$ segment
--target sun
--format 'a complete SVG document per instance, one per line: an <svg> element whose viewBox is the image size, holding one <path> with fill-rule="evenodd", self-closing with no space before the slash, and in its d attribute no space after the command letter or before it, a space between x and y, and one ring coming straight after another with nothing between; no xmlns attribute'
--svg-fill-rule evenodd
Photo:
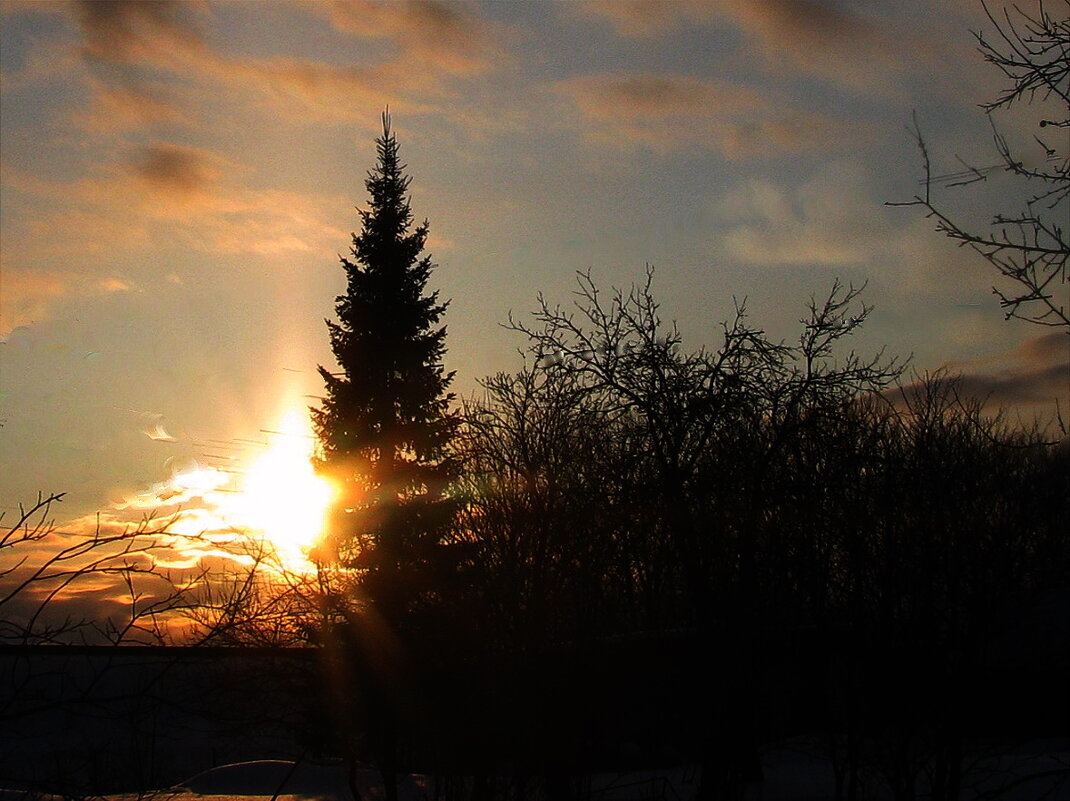
<svg viewBox="0 0 1070 801"><path fill-rule="evenodd" d="M315 472L311 462L314 440L307 416L292 410L285 415L268 449L250 465L233 500L232 518L248 529L261 532L276 550L283 563L290 568L310 566L307 553L323 532L334 492L331 484Z"/></svg>

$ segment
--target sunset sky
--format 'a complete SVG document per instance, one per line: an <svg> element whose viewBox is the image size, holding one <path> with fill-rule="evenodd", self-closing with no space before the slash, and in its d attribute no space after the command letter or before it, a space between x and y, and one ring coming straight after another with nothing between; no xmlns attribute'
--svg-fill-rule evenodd
<svg viewBox="0 0 1070 801"><path fill-rule="evenodd" d="M41 491L69 493L59 518L152 509L152 499L198 503L173 480L210 467L245 475L265 452L303 454L293 419L322 389L314 366L332 364L324 322L345 282L336 254L348 252L384 106L388 105L410 174L414 215L430 220L434 287L450 299L447 361L459 396L472 395L483 375L520 368L523 340L499 324L534 308L537 294L568 304L577 271L589 269L600 287L629 286L651 263L664 317L678 322L686 346L716 345L720 323L744 297L753 321L778 337L792 337L811 294L825 294L835 278L861 285L875 312L854 347L912 357L917 371L949 366L970 376L972 387L1031 415L1068 402L1066 335L1001 318L988 265L938 234L918 209L885 206L920 192L921 157L907 128L915 112L938 175L997 163L990 123L977 105L996 96L1005 79L979 57L971 30L993 30L978 2L763 0L612 2L13 2L2 0L0 138L0 504L9 512ZM995 172L987 183L962 190L933 187L958 219L982 223L1022 194ZM1033 139L1040 103L999 115L998 125L1028 160L1042 157Z"/></svg>

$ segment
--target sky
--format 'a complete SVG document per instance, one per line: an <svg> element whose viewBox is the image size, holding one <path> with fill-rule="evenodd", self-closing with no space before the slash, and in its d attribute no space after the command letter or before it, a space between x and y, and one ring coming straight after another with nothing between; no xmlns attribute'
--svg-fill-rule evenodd
<svg viewBox="0 0 1070 801"><path fill-rule="evenodd" d="M970 388L1030 419L1067 403L1067 336L1002 317L987 264L939 234L918 208L888 206L921 192L922 161L909 127L916 115L937 175L997 163L991 123L978 106L996 96L1005 79L979 56L971 31L993 31L978 2L954 1L711 0L523 2L21 2L2 0L0 15L0 505L9 517L40 492L64 492L63 520L122 519L203 504L207 482L253 481L254 465L283 453L300 462L308 443L303 411L322 390L315 365L332 365L325 322L345 284L337 254L348 252L386 106L410 173L413 214L430 221L431 287L450 299L446 364L460 398L477 394L481 377L519 369L524 340L501 323L532 312L540 292L552 303L569 304L582 269L602 288L630 286L652 264L663 318L678 323L686 347L717 346L720 324L744 298L752 321L776 337L794 338L810 296L826 294L836 278L860 286L874 312L851 346L906 357L917 372L946 368L966 375ZM1022 194L997 171L985 184L957 190L938 183L932 191L957 219L980 226ZM1026 160L1042 157L1031 137L1045 108L1039 103L1002 112L994 121Z"/></svg>

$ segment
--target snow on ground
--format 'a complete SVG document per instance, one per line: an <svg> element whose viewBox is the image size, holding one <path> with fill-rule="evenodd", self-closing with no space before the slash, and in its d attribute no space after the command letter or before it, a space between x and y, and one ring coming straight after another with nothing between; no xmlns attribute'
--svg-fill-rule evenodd
<svg viewBox="0 0 1070 801"><path fill-rule="evenodd" d="M229 798L261 798L279 793L279 798L299 797L308 801L352 801L346 768L342 765L296 764L284 761L257 761L219 767L197 775L173 790L167 801L187 801L208 796L225 796ZM697 789L698 771L692 767L672 770L632 773L596 774L574 782L576 796L594 801L684 801L693 797ZM441 796L446 787L437 787L434 777L402 774L399 778L399 801L430 801ZM385 793L380 774L375 770L361 769L355 776L362 801L382 801ZM530 795L537 799L544 795L536 790ZM466 791L472 791L469 778Z"/></svg>
<svg viewBox="0 0 1070 801"><path fill-rule="evenodd" d="M348 801L350 794L346 769L341 765L323 765L282 761L255 761L223 766L206 771L183 782L182 786L187 790L201 796L216 795L272 795L276 793L309 797L344 799ZM369 784L369 776L358 776L359 784ZM360 774L371 774L371 771L361 771Z"/></svg>
<svg viewBox="0 0 1070 801"><path fill-rule="evenodd" d="M123 794L109 795L96 801L261 801L275 797L279 801L353 801L345 765L265 760L226 765L199 773L175 787L140 795ZM1034 741L987 758L969 760L963 783L962 801L990 798L1002 801L1070 801L1070 738ZM831 763L821 755L815 741L802 739L786 741L764 751L763 760L765 780L761 785L748 788L746 798L767 801L826 801L835 795ZM583 801L694 801L699 786L700 770L694 765L674 769L625 773L604 773L573 780L573 795ZM416 774L399 776L399 801L433 801L437 798L471 797L471 779L460 794L457 787L436 786L435 779ZM383 801L385 795L379 772L363 768L355 774L361 801ZM0 789L0 801L64 801L61 797ZM890 798L890 793L870 776L866 798L880 801ZM546 801L547 793L536 784L528 786L531 801ZM918 799L928 798L922 781L918 783Z"/></svg>

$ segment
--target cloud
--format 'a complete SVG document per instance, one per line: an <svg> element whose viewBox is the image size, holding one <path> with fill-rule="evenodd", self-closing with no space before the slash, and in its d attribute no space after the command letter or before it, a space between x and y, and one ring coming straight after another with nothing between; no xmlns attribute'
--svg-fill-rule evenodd
<svg viewBox="0 0 1070 801"><path fill-rule="evenodd" d="M575 5L575 10L587 17L608 22L619 35L638 37L660 36L686 25L700 24L711 25L725 21L731 21L747 32L759 34L771 43L782 43L801 36L802 43L792 45L793 49L803 49L803 45L825 49L842 46L844 37L864 37L872 34L873 26L854 10L846 11L845 4L818 0L672 0L602 0Z"/></svg>
<svg viewBox="0 0 1070 801"><path fill-rule="evenodd" d="M420 75L409 65L360 65L338 66L315 61L285 57L232 60L215 58L199 67L206 75L235 90L257 93L259 99L268 102L276 113L298 116L305 120L311 115L320 120L369 122L375 115L369 113L370 109L380 109L392 101L394 106L415 110L421 107L415 102L399 102L403 89L414 90L419 85L426 88L431 74Z"/></svg>
<svg viewBox="0 0 1070 801"><path fill-rule="evenodd" d="M892 56L892 44L878 28L857 14L847 12L831 4L809 0L762 0L758 2L728 2L719 5L719 10L734 21L761 49L768 65L778 67L786 60L811 74L857 89L871 88L886 83L899 64Z"/></svg>
<svg viewBox="0 0 1070 801"><path fill-rule="evenodd" d="M646 37L662 35L689 22L703 22L709 20L709 10L706 4L684 0L676 2L664 2L660 0L594 0L590 2L565 4L565 8L586 17L608 22L619 35L631 37Z"/></svg>
<svg viewBox="0 0 1070 801"><path fill-rule="evenodd" d="M1048 404L1058 397L1065 399L1067 394L1065 386L1070 369L1070 362L1022 372L1008 371L996 374L964 374L960 380L960 389L964 395L986 400L986 405L1003 407Z"/></svg>
<svg viewBox="0 0 1070 801"><path fill-rule="evenodd" d="M115 278L108 278L100 282L100 288L106 292L124 292L129 291L133 288L128 282Z"/></svg>
<svg viewBox="0 0 1070 801"><path fill-rule="evenodd" d="M51 318L55 309L76 299L145 289L139 275L115 266L147 250L178 246L202 253L224 256L254 255L266 259L279 259L293 254L331 254L349 233L333 223L346 199L284 190L249 188L236 179L243 167L212 151L169 142L156 142L126 153L123 160L96 167L89 175L71 180L44 178L4 164L5 214L4 243L0 253L0 335ZM60 269L54 265L78 265Z"/></svg>
<svg viewBox="0 0 1070 801"><path fill-rule="evenodd" d="M26 268L5 264L0 272L0 335L7 344L18 343L19 331L49 317L51 308L59 301L68 295L95 295L130 291L134 288L124 279L113 276L97 279L83 271Z"/></svg>
<svg viewBox="0 0 1070 801"><path fill-rule="evenodd" d="M77 17L84 41L82 51L89 59L159 70L187 79L195 78L237 89L265 94L277 101L288 99L302 101L305 107L320 109L334 105L346 97L352 100L382 100L381 76L375 69L363 66L336 66L316 61L281 57L269 58L230 58L211 48L192 27L184 4L127 0L106 3L85 0L77 4ZM141 85L148 77L127 72L120 75L125 88L113 91L140 93L129 84Z"/></svg>
<svg viewBox="0 0 1070 801"><path fill-rule="evenodd" d="M643 75L621 76L606 75L584 77L565 82L562 86L577 97L588 99L586 109L595 115L611 117L621 116L628 119L642 119L649 116L664 116L672 114L696 114L703 105L724 104L740 107L745 110L763 110L769 105L759 93L729 84L680 76L647 74Z"/></svg>
<svg viewBox="0 0 1070 801"><path fill-rule="evenodd" d="M278 113L336 121L364 121L375 118L369 111L387 105L411 111L426 109L420 96L442 94L445 79L484 71L502 58L494 43L504 29L475 17L464 4L433 2L293 3L290 12L324 16L337 31L352 36L390 40L394 52L378 61L335 64L313 59L278 56L263 58L227 55L200 35L194 23L201 4L123 0L106 3L84 0L75 6L75 16L84 41L80 51L91 64L121 65L124 70L99 73L107 76L108 87L95 89L94 109L86 116L99 130L108 126L104 108L110 103L121 111L111 126L132 125L137 122L184 121L186 116L146 91L146 83L164 74L202 87L220 86L239 94L251 93ZM147 94L152 102L137 108L126 101Z"/></svg>
<svg viewBox="0 0 1070 801"><path fill-rule="evenodd" d="M5 622L3 635L10 638L33 621L35 632L52 632L62 642L102 642L111 627L127 624L132 607L143 616L137 628L127 632L126 641L152 642L153 631L178 638L190 625L185 609L197 602L208 585L220 590L255 566L262 580L277 581L278 566L263 544L230 532L220 534L176 531L183 521L175 516L147 518L144 512L109 507L96 514L70 520L55 528L44 519L32 518L27 529L12 532L0 547L6 562L14 568L0 579L0 614Z"/></svg>
<svg viewBox="0 0 1070 801"><path fill-rule="evenodd" d="M827 150L843 143L849 137L858 137L858 130L846 135L844 126L831 119L809 111L792 107L790 101L745 86L716 80L669 74L642 74L624 75L598 74L559 81L556 90L576 106L586 119L589 135L601 142L625 142L662 153L684 148L701 148L715 151L731 159L772 157L799 151Z"/></svg>
<svg viewBox="0 0 1070 801"><path fill-rule="evenodd" d="M1014 353L1015 358L1023 363L1041 366L1047 364L1064 362L1070 360L1070 340L1064 332L1056 332L1045 335L1024 342Z"/></svg>
<svg viewBox="0 0 1070 801"><path fill-rule="evenodd" d="M350 0L350 2L333 2L325 7L331 23L337 30L363 37L388 38L394 41L402 59L414 60L451 74L470 74L488 69L494 32L501 30L471 15L468 5L454 2L399 0L388 2L371 2L367 0Z"/></svg>
<svg viewBox="0 0 1070 801"><path fill-rule="evenodd" d="M887 232L867 214L856 213L860 200L866 205L873 203L853 170L831 170L797 188L787 188L765 178L752 179L727 192L716 204L717 215L730 226L721 239L721 245L731 256L744 262L790 266L810 264L838 267L864 260ZM827 178L827 174L836 175L840 180Z"/></svg>
<svg viewBox="0 0 1070 801"><path fill-rule="evenodd" d="M68 283L67 276L55 271L46 272L5 267L0 276L0 336L6 337L19 328L30 325L40 319L47 316L49 309L54 302L68 291Z"/></svg>
<svg viewBox="0 0 1070 801"><path fill-rule="evenodd" d="M68 80L71 73L79 68L81 62L66 44L56 42L40 41L27 51L21 67L4 67L0 72L0 90L5 94L38 89L49 84L58 84Z"/></svg>
<svg viewBox="0 0 1070 801"><path fill-rule="evenodd" d="M883 205L878 180L869 167L850 159L826 164L820 173L794 187L765 178L753 178L724 193L711 207L713 222L722 233L714 244L720 254L746 264L789 267L860 268L875 276L896 276L884 288L898 293L939 292L986 292L990 286L988 275L973 268L973 253L949 246L945 238L932 230L931 220Z"/></svg>
<svg viewBox="0 0 1070 801"><path fill-rule="evenodd" d="M738 30L760 58L764 69L781 73L788 67L851 89L895 88L895 75L903 68L899 56L909 31L889 31L887 19L872 20L847 4L809 0L678 0L674 2L607 0L605 2L579 3L573 6L581 15L608 22L619 35L633 37L661 36L686 26L699 25L718 27L729 25Z"/></svg>
<svg viewBox="0 0 1070 801"><path fill-rule="evenodd" d="M207 49L201 38L189 24L188 11L195 5L186 3L179 4L163 0L112 0L106 3L93 0L79 0L74 5L75 15L84 38L83 52L90 58L109 62L129 64L149 63L158 64L177 58L184 60L195 54L207 54Z"/></svg>
<svg viewBox="0 0 1070 801"><path fill-rule="evenodd" d="M121 86L112 86L97 78L89 78L88 83L90 94L89 108L75 112L74 119L79 126L91 133L106 134L155 127L169 124L190 126L191 122L187 114L166 99L163 93L146 87L132 88Z"/></svg>
<svg viewBox="0 0 1070 801"><path fill-rule="evenodd" d="M1052 409L1057 401L1064 410L1070 398L1070 338L1062 331L1030 338L1014 349L983 359L945 363L937 374L940 380L953 381L960 397L980 401L989 413L1001 409L1016 409L1022 412L1034 411L1043 414ZM901 403L904 397L918 391L921 382L915 382L904 386L892 394L892 399Z"/></svg>
<svg viewBox="0 0 1070 801"><path fill-rule="evenodd" d="M45 0L6 0L0 6L0 18L24 14L43 14L56 13L59 9L58 1L48 2Z"/></svg>
<svg viewBox="0 0 1070 801"><path fill-rule="evenodd" d="M368 122L368 107L379 109L388 104L398 110L413 112L429 110L428 99L444 94L447 78L472 76L502 65L506 59L501 44L509 35L507 27L477 17L469 4L434 0L383 2L353 0L346 2L293 4L303 12L324 16L336 31L363 39L385 39L393 44L393 54L373 63L340 65L295 58L231 59L219 57L201 62L198 67L215 79L239 89L252 89L271 99L280 110L315 114L319 119Z"/></svg>
<svg viewBox="0 0 1070 801"><path fill-rule="evenodd" d="M11 232L5 244L4 264L19 265L75 258L86 268L106 263L128 249L151 246L154 241L182 241L192 249L213 254L277 256L298 252L330 252L348 234L328 221L346 200L280 190L247 188L233 178L243 167L213 151L170 142L154 142L128 155L124 161L100 166L91 175L71 181L45 179L9 167L3 172L6 185L31 200L11 222ZM36 297L47 302L49 294L37 291ZM31 206L40 210L35 214L27 210Z"/></svg>
<svg viewBox="0 0 1070 801"><path fill-rule="evenodd" d="M130 166L131 173L151 191L182 199L187 199L204 194L218 185L225 162L221 157L208 151L174 143L163 142L154 144L144 149L136 162Z"/></svg>

